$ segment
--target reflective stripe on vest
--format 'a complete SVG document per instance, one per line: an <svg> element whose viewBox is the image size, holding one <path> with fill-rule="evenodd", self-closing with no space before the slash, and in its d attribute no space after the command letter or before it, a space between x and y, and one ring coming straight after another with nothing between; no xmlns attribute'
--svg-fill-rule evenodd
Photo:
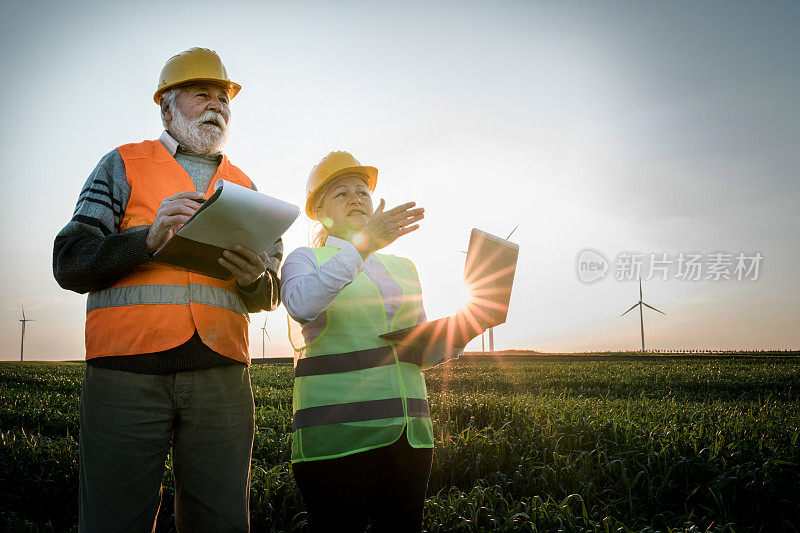
<svg viewBox="0 0 800 533"><path fill-rule="evenodd" d="M224 289L193 283L188 286L182 285L140 285L113 287L96 293L90 293L87 303L87 312L102 308L135 305L187 305L194 303L223 308L247 316L247 311L240 297L236 294Z"/></svg>
<svg viewBox="0 0 800 533"><path fill-rule="evenodd" d="M339 293L325 312L325 327L307 346L296 348L293 412L292 462L317 460L339 457L391 444L405 431L409 442L413 447L433 447L433 435L424 379L418 363L421 354L417 349L405 350L379 337L389 329L394 330L416 325L421 309L419 281L414 265L406 259L380 254L373 254L402 290L402 301L387 325L386 304L378 288L363 271ZM319 266L331 259L339 250L333 247L313 248Z"/></svg>
<svg viewBox="0 0 800 533"><path fill-rule="evenodd" d="M301 409L295 413L293 419L293 431L316 426L392 418L404 416L402 398L397 398L384 399L322 406ZM408 416L430 418L430 414L427 399L407 398Z"/></svg>
<svg viewBox="0 0 800 533"><path fill-rule="evenodd" d="M86 335L86 358L159 352L181 345L197 332L204 344L223 356L249 363L247 310L233 280L220 280L175 267L149 261L138 266L107 288L91 292L87 300ZM130 196L119 227L120 233L146 228L152 224L162 200L182 191L195 191L195 186L189 175L159 141L145 141L118 147L130 188ZM222 179L250 188L252 184L249 178L223 156L222 160L205 193L206 197L214 193L216 181Z"/></svg>
<svg viewBox="0 0 800 533"><path fill-rule="evenodd" d="M395 362L394 353L390 345L340 354L332 354L299 359L295 368L295 377L329 374L354 371L394 364ZM421 360L421 353L419 349L414 347L405 347L401 351L398 347L398 360L418 365Z"/></svg>

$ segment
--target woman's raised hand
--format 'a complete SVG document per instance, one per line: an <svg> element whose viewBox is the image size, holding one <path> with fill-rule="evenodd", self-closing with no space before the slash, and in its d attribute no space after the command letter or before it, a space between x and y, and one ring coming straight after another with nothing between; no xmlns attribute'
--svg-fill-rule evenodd
<svg viewBox="0 0 800 533"><path fill-rule="evenodd" d="M401 236L405 235L419 228L417 222L424 218L424 208L415 208L415 202L408 202L384 212L385 202L382 198L378 206L367 222L364 228L357 233L353 239L353 244L365 260L371 254L387 246Z"/></svg>

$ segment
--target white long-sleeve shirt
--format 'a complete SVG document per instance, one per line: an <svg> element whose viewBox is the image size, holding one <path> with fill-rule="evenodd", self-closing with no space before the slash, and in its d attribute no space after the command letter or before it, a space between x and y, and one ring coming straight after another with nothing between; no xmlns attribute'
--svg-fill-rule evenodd
<svg viewBox="0 0 800 533"><path fill-rule="evenodd" d="M298 248L287 256L282 267L281 282L281 299L291 317L304 326L304 333L307 343L318 335L325 327L325 311L331 304L337 295L362 272L376 285L385 304L387 328L402 302L402 290L380 261L370 255L365 262L360 254L350 242L330 235L324 244L340 249L327 263L319 265L312 249L307 247ZM423 359L436 364L444 359L446 354L455 355L455 349L449 347L443 342L427 348ZM418 323L427 319L423 308L418 319Z"/></svg>

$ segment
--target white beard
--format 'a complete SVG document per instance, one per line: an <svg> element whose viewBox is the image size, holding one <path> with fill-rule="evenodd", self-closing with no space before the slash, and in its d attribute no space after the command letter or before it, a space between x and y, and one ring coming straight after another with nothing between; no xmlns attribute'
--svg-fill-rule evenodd
<svg viewBox="0 0 800 533"><path fill-rule="evenodd" d="M195 121L188 120L176 106L171 106L172 118L169 130L182 148L197 154L209 156L216 156L220 154L228 139L230 131L229 126L225 121L223 115L214 111L207 111ZM210 120L215 120L219 128L205 123Z"/></svg>

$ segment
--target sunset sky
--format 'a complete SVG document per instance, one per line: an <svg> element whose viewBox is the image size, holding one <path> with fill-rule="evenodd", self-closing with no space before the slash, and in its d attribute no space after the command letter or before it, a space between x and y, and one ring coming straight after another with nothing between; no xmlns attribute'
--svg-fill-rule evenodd
<svg viewBox="0 0 800 533"><path fill-rule="evenodd" d="M0 7L4 113L2 173L2 260L0 264L0 359L19 359L21 301L31 321L26 332L26 359L82 359L86 297L60 289L52 275L52 239L70 218L83 182L103 155L120 144L158 138L163 127L152 96L160 69L169 56L196 45L215 49L242 90L232 103L232 136L225 153L267 194L301 205L308 171L330 150L345 150L380 170L375 198L385 198L389 206L413 200L427 209L421 229L384 250L413 259L420 273L427 315L434 319L454 312L460 303L465 246L472 226L504 237L519 223L512 238L521 248L508 322L495 329L496 347L557 351L639 349L639 312L619 316L639 299L636 280L616 280L620 254L701 255L703 269L700 281L678 279L673 269L644 282L644 300L668 316L645 310L647 348L800 348L800 214L800 60L800 4L793 2L182 2L134 2L18 2ZM760 256L758 279L705 280L708 264L716 253L735 255ZM601 253L610 264L606 278L587 285L577 275L577 255L587 247ZM283 308L269 315L267 355L290 355ZM284 237L286 252L307 244L309 221L302 216ZM263 313L251 316L251 354L260 356Z"/></svg>

